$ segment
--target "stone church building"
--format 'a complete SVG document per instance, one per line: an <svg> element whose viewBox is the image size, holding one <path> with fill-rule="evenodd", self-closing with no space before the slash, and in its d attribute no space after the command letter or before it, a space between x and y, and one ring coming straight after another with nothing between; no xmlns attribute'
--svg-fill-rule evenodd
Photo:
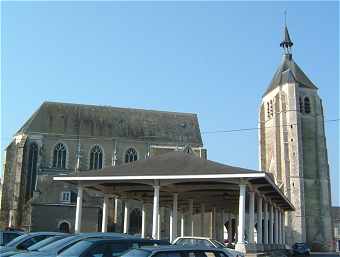
<svg viewBox="0 0 340 257"><path fill-rule="evenodd" d="M146 158L185 147L189 143L196 155L206 158L206 151L203 146L197 118L194 114L154 111L61 103L45 102L40 107L20 129L6 150L4 169L3 195L1 209L1 221L3 226L22 227L30 231L47 230L59 230L74 231L75 204L77 191L75 187L62 183L57 183L52 181L53 176L70 173L75 171L98 170L108 166L113 166ZM85 196L85 204L83 214L86 223L83 227L83 231L97 231L101 224L101 215L102 197L98 197L94 194ZM132 221L137 220L140 215L137 208L133 214L137 217L131 221L131 226L139 226ZM121 223L118 219L115 223L112 219L112 230Z"/></svg>
<svg viewBox="0 0 340 257"><path fill-rule="evenodd" d="M13 140L6 149L1 206L1 226L22 227L30 231L49 230L74 231L76 187L52 180L53 176L66 174L76 171L99 170L105 167L131 162L183 148L189 145L197 156L206 159L207 152L203 145L197 116L192 114L144 110L62 103L44 102L15 135ZM293 44L285 26L284 39L280 45L284 50L282 61L262 99L259 115L259 148L260 170L272 173L276 183L295 207L295 211L285 215L285 241L289 246L298 241L305 241L315 250L331 250L333 245L329 167L328 163L322 104L315 85L305 74L292 58L291 48ZM83 226L83 231L100 231L102 197L93 193L86 193L84 197L83 218L86 222ZM139 233L140 205L132 200L132 210L130 216L130 233ZM109 220L110 231L121 231L121 215L114 215L110 207ZM124 203L116 201L116 211L122 213Z"/></svg>

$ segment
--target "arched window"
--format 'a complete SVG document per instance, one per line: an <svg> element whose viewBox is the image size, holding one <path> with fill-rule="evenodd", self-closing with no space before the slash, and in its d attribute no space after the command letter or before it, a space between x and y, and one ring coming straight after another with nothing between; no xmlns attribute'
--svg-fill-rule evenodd
<svg viewBox="0 0 340 257"><path fill-rule="evenodd" d="M101 147L99 145L95 145L91 150L90 155L90 170L95 169L102 169L103 165L103 153Z"/></svg>
<svg viewBox="0 0 340 257"><path fill-rule="evenodd" d="M38 151L38 147L36 143L32 143L29 147L28 166L26 180L26 201L33 197L33 190L34 192L36 186L37 172Z"/></svg>
<svg viewBox="0 0 340 257"><path fill-rule="evenodd" d="M138 158L138 156L136 150L133 148L129 148L126 152L125 156L125 160L126 164L128 162L132 162L137 160Z"/></svg>
<svg viewBox="0 0 340 257"><path fill-rule="evenodd" d="M59 231L63 233L70 233L70 223L66 221L64 221L60 223L59 226Z"/></svg>
<svg viewBox="0 0 340 257"><path fill-rule="evenodd" d="M301 97L299 97L299 109L300 113L303 113L303 102Z"/></svg>
<svg viewBox="0 0 340 257"><path fill-rule="evenodd" d="M141 211L137 208L136 208L131 211L129 219L130 219L129 233L133 235L135 234L139 234L141 233L142 221L142 215Z"/></svg>
<svg viewBox="0 0 340 257"><path fill-rule="evenodd" d="M55 146L53 154L53 166L54 168L58 168L65 169L66 165L66 159L67 151L65 145L61 143L60 143Z"/></svg>
<svg viewBox="0 0 340 257"><path fill-rule="evenodd" d="M307 114L311 112L310 99L307 97L305 97L304 100L304 110L306 114L307 112Z"/></svg>

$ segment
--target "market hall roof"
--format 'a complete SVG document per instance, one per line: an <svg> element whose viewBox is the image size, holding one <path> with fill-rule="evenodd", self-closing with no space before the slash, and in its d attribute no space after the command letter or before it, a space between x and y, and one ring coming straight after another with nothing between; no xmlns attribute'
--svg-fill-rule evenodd
<svg viewBox="0 0 340 257"><path fill-rule="evenodd" d="M85 171L54 177L54 180L75 183L96 183L105 187L121 186L125 183L129 186L140 183L142 184L146 181L167 181L168 184L185 183L190 187L196 182L202 185L205 183L214 183L219 184L231 179L245 180L255 186L259 191L266 195L270 196L270 198L284 209L293 210L293 206L275 184L270 174L263 172L231 166L208 160L204 160L192 153L186 153L182 151L173 151L160 155L154 156L150 158L124 164L113 167L107 167L101 170Z"/></svg>
<svg viewBox="0 0 340 257"><path fill-rule="evenodd" d="M127 108L121 108L106 106L100 106L53 102L44 102L38 109L20 129L17 133L28 133L51 134L73 136L96 137L119 138L125 138L133 140L144 140L150 142L156 142L180 144L189 144L196 147L203 146L198 120L196 114L148 110Z"/></svg>

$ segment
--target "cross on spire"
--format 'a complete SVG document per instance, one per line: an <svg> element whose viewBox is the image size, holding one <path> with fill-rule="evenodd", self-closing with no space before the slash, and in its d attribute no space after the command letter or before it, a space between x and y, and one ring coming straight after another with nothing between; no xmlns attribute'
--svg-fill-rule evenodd
<svg viewBox="0 0 340 257"><path fill-rule="evenodd" d="M290 38L286 22L287 11L285 9L284 14L284 24L285 22L284 31L284 38L282 42L280 43L280 47L282 47L283 48L285 53L288 54L292 53L291 52L291 48L293 45L293 43Z"/></svg>

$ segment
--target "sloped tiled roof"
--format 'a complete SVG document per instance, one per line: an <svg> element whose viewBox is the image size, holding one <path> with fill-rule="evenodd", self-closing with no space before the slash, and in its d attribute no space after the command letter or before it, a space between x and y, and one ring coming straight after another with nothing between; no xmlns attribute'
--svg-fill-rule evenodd
<svg viewBox="0 0 340 257"><path fill-rule="evenodd" d="M292 82L296 82L299 83L299 86L312 89L317 89L317 88L314 84L294 61L291 54L284 54L283 59L280 65L275 73L273 78L265 93L266 94L268 93L277 87L286 83Z"/></svg>
<svg viewBox="0 0 340 257"><path fill-rule="evenodd" d="M39 108L18 131L17 134L22 133L39 133L65 135L74 136L76 135L92 137L125 138L135 140L145 140L151 142L160 142L188 144L195 146L203 146L197 115L190 113L182 113L126 108L121 108L106 106L85 105L79 104L52 102L44 102Z"/></svg>

